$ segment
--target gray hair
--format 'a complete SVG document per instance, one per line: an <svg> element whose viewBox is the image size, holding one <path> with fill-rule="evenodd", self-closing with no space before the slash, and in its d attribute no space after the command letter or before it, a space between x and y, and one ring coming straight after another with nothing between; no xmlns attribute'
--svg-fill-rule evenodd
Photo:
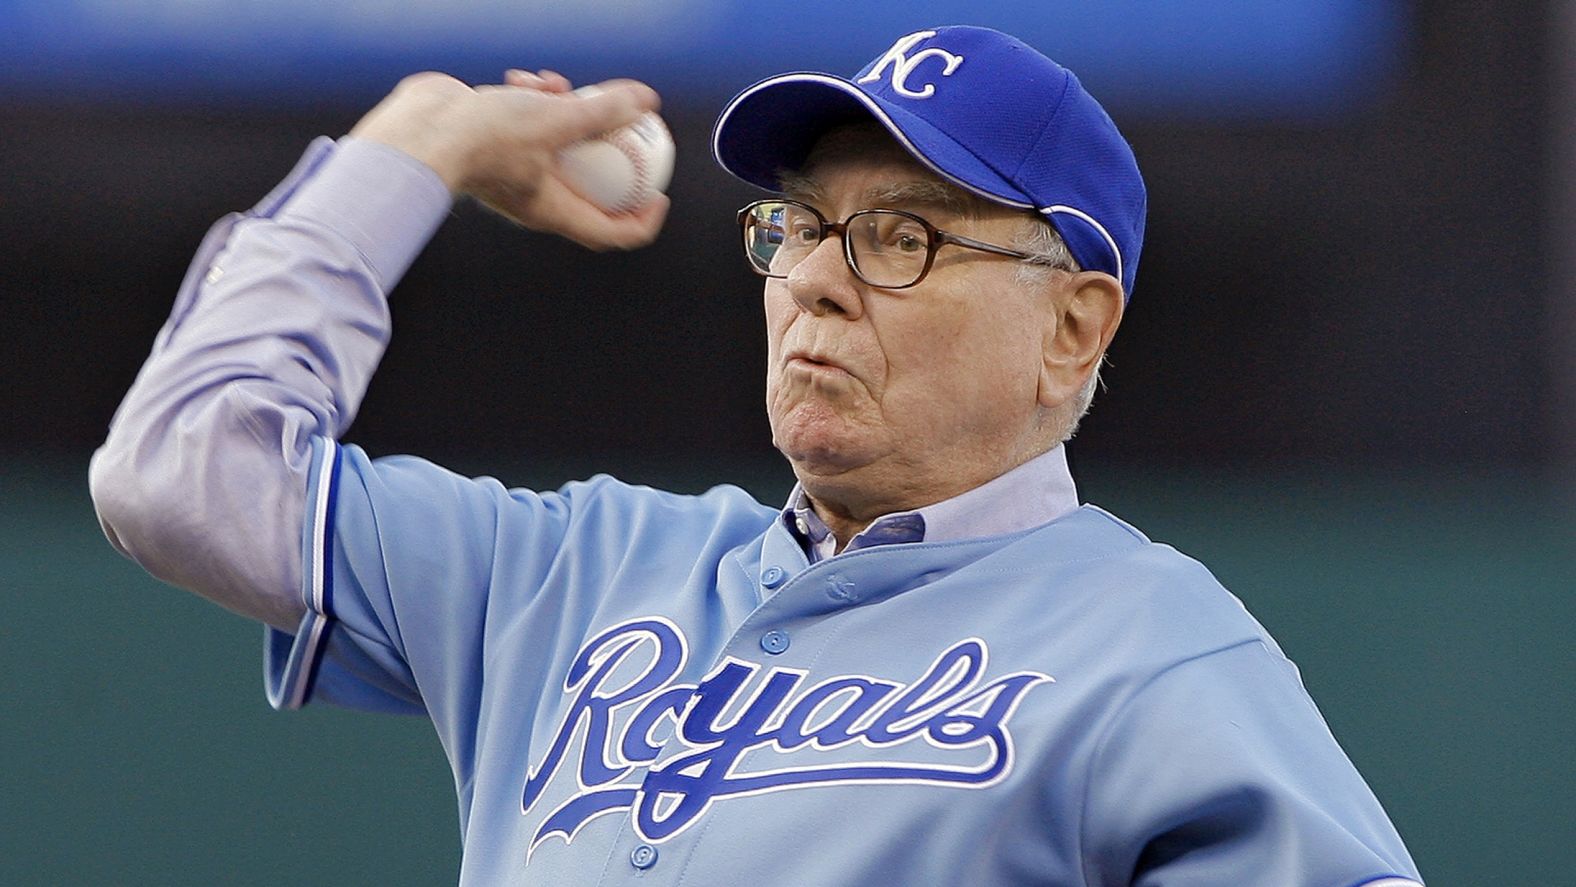
<svg viewBox="0 0 1576 887"><path fill-rule="evenodd" d="M1033 255L1035 259L1021 264L1018 269L1018 282L1029 285L1046 282L1052 269L1077 272L1082 269L1055 228L1046 221L1038 217L1025 217L1024 223L1013 242L1013 247L1019 251Z"/></svg>
<svg viewBox="0 0 1576 887"><path fill-rule="evenodd" d="M1015 273L1019 284L1031 286L1047 282L1053 270L1059 269L1076 273L1082 269L1055 228L1042 218L1027 219L1012 243L1015 249L1036 256L1035 260L1022 262ZM1106 362L1103 354L1100 361L1073 399L1055 409L1048 418L1057 430L1057 443L1064 443L1075 435L1083 416L1087 414L1096 391L1100 386L1100 369Z"/></svg>

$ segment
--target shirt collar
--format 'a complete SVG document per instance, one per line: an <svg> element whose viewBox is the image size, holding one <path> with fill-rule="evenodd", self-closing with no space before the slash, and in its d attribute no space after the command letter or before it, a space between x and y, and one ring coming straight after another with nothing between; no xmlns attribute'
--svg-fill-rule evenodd
<svg viewBox="0 0 1576 887"><path fill-rule="evenodd" d="M985 483L955 497L917 509L881 516L851 540L845 551L878 545L923 541L953 541L1015 532L1039 526L1066 515L1078 507L1077 492L1066 461L1065 447L1060 445ZM811 563L831 557L837 542L826 525L814 511L801 485L795 485L780 518L805 548Z"/></svg>

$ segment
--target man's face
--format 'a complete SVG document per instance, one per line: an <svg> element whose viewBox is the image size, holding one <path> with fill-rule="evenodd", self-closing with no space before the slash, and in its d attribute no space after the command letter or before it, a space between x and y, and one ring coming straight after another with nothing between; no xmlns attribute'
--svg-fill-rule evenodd
<svg viewBox="0 0 1576 887"><path fill-rule="evenodd" d="M941 247L929 275L912 288L889 290L866 285L845 265L841 237L829 236L784 279L767 279L764 296L768 338L767 406L775 444L788 458L812 497L868 501L873 514L930 504L989 480L1049 447L1037 394L1047 319L1053 315L1046 286L1020 282L1018 261L954 246ZM918 213L938 228L1009 247L1026 222L1022 213L968 201L936 201L939 179L921 167L887 137L862 130L836 131L823 139L789 196L810 204L832 221L842 220L861 208L893 208Z"/></svg>

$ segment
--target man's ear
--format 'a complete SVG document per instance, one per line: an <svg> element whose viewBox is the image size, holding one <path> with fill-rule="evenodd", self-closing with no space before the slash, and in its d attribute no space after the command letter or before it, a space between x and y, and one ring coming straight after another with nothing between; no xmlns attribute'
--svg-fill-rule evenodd
<svg viewBox="0 0 1576 887"><path fill-rule="evenodd" d="M1039 403L1046 408L1054 408L1072 399L1098 366L1123 317L1124 299L1121 284L1111 275L1101 272L1077 272L1059 282L1059 289L1052 294L1054 325L1047 324L1038 394Z"/></svg>

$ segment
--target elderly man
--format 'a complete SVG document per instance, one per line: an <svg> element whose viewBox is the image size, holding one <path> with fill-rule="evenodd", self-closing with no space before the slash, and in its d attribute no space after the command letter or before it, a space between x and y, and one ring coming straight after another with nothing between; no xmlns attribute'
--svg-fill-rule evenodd
<svg viewBox="0 0 1576 887"><path fill-rule="evenodd" d="M389 334L385 297L460 193L476 197L524 224L596 247L633 247L655 236L665 205L618 217L595 210L555 177L555 150L656 106L649 88L622 82L581 97L557 74L510 72L503 85L472 89L438 74L409 78L339 143L321 142L255 211L221 222L201 248L171 317L91 467L94 497L112 543L156 574L266 623L270 701L288 709L312 699L431 717L460 787L465 883L1296 885L1414 885L1418 874L1382 809L1336 744L1280 649L1203 567L1078 499L1063 456L1132 289L1144 224L1144 189L1131 153L1109 118L1069 72L1005 34L961 26L906 35L852 79L801 72L750 87L723 111L713 143L721 164L775 194L739 213L745 256L763 277L772 436L799 480L784 508L766 507L730 486L688 498L599 478L542 494L456 476L415 458L376 459L336 441L349 424Z"/></svg>

